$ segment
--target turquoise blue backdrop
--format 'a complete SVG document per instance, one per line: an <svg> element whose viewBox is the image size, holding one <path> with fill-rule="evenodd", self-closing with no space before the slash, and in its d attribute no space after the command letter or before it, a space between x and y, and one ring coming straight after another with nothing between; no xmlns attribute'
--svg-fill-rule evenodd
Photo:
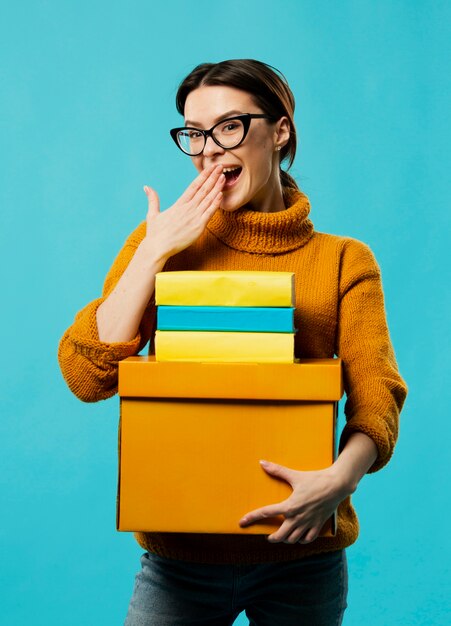
<svg viewBox="0 0 451 626"><path fill-rule="evenodd" d="M379 473L364 477L354 498L362 529L358 542L349 549L350 587L345 626L414 626L445 625L449 579L449 408L448 357L449 267L445 240L449 211L446 155L450 140L446 106L450 73L445 66L446 43L449 39L450 3L436 0L324 1L166 2L98 0L32 0L3 6L0 29L1 234L2 346L0 461L1 501L1 621L12 626L119 626L123 621L141 552L131 535L115 532L118 399L86 406L69 394L55 361L58 340L78 309L99 294L105 273L128 233L146 216L146 200L141 186L148 184L157 188L164 208L172 204L194 175L191 163L174 147L167 130L181 122L173 104L177 83L199 62L253 56L283 70L297 98L296 122L301 140L293 172L310 199L316 229L356 237L370 244L382 268L390 328L402 374L410 386L410 397L402 415L399 443L391 463ZM248 623L242 614L235 624Z"/></svg>

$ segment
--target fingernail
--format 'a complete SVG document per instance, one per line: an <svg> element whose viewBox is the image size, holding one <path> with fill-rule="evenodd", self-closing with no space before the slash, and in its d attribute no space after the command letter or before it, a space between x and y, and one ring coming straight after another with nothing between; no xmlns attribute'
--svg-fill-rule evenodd
<svg viewBox="0 0 451 626"><path fill-rule="evenodd" d="M264 460L261 460L259 461L261 465L267 465L269 464L268 461Z"/></svg>

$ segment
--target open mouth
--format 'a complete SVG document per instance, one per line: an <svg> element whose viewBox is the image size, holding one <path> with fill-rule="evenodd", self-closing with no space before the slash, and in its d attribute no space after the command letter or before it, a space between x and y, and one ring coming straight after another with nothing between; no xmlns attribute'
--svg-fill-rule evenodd
<svg viewBox="0 0 451 626"><path fill-rule="evenodd" d="M238 166L234 168L226 168L223 170L226 180L223 189L227 190L234 186L239 178L241 174L242 170L242 166Z"/></svg>

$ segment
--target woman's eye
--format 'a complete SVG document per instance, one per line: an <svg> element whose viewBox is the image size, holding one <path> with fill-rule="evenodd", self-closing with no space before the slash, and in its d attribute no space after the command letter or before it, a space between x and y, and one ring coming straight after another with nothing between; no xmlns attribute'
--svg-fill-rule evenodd
<svg viewBox="0 0 451 626"><path fill-rule="evenodd" d="M201 133L197 131L190 131L188 134L189 138L192 139L197 139L201 137L202 133Z"/></svg>
<svg viewBox="0 0 451 626"><path fill-rule="evenodd" d="M238 126L236 122L229 122L222 127L222 132L232 132L237 129L237 125Z"/></svg>

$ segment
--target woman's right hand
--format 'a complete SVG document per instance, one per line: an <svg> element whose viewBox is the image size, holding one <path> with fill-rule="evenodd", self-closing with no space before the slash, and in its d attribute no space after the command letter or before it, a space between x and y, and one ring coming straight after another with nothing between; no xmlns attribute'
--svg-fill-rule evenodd
<svg viewBox="0 0 451 626"><path fill-rule="evenodd" d="M148 248L156 257L165 261L170 257L191 245L202 233L206 225L214 213L219 207L222 199L222 189L226 178L222 173L222 166L216 165L205 169L189 186L178 200L169 208L160 213L160 205L158 196L155 190L145 186L144 190L148 199L147 228L146 235L142 242L140 247Z"/></svg>
<svg viewBox="0 0 451 626"><path fill-rule="evenodd" d="M159 199L155 191L148 188L146 193L148 197L147 232L110 294L100 305L96 314L99 341L109 343L128 342L135 338L144 313L154 291L156 274L162 270L167 259L190 245L200 236L209 220L220 204L222 196L221 191L225 181L221 165L205 169L186 190L176 203L163 212L159 212Z"/></svg>

